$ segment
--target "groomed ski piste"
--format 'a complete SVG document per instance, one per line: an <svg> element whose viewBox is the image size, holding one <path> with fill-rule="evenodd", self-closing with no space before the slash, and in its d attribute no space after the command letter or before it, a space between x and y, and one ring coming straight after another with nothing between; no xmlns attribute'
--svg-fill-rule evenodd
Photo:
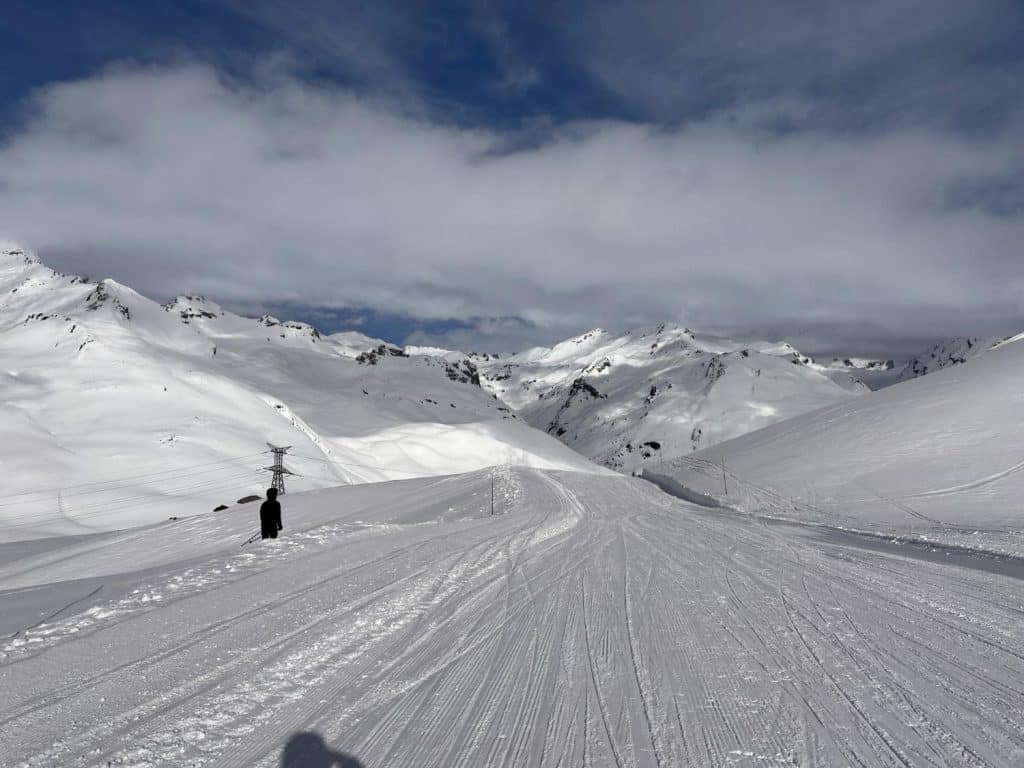
<svg viewBox="0 0 1024 768"><path fill-rule="evenodd" d="M255 510L225 510L133 530L1 545L0 760L5 766L388 766L1008 766L1024 764L1024 604L1020 569L1001 572L902 556L824 537L816 531L708 509L673 498L636 477L504 467L458 475L349 486L284 496L284 538L240 545L256 529Z"/></svg>

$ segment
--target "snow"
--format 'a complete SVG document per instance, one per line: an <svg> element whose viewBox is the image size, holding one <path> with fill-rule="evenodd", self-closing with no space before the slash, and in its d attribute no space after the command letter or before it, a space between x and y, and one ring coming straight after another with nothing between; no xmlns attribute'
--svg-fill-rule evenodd
<svg viewBox="0 0 1024 768"><path fill-rule="evenodd" d="M356 358L360 354L385 344L383 340L368 336L356 331L343 331L331 334L327 337L333 344L339 353L349 357Z"/></svg>
<svg viewBox="0 0 1024 768"><path fill-rule="evenodd" d="M502 404L472 381L472 363L406 356L401 350L354 332L323 337L310 325L265 316L257 319L236 316L205 297L183 296L161 305L112 280L96 283L50 270L28 251L10 246L0 252L0 400L4 412L0 456L0 541L146 525L174 516L191 515L260 492L269 483L267 443L294 446L286 465L298 475L288 478L288 490L467 471L508 461L541 467L599 471L572 450L524 425Z"/></svg>
<svg viewBox="0 0 1024 768"><path fill-rule="evenodd" d="M322 749L361 766L506 766L1019 765L1024 758L1024 628L1019 577L825 539L812 529L775 525L683 503L634 478L504 467L462 475L350 486L285 496L283 538L239 546L255 527L255 509L229 510L139 529L33 542L31 547L0 545L0 669L5 686L0 706L0 754L5 765L278 767L286 751L309 750L307 766L326 764ZM496 515L489 514L492 476Z"/></svg>
<svg viewBox="0 0 1024 768"><path fill-rule="evenodd" d="M481 372L481 384L513 407L526 422L551 434L599 464L625 472L660 466L665 460L706 447L797 414L852 398L869 391L850 371L819 365L786 342L739 342L695 335L689 328L665 325L617 334L599 328L548 348L537 347L518 354L472 358Z"/></svg>
<svg viewBox="0 0 1024 768"><path fill-rule="evenodd" d="M242 767L511 766L1024 765L1024 528L1019 511L1024 465L1014 427L1023 417L1024 344L1010 340L962 364L870 394L852 373L873 368L862 360L820 365L782 341L741 344L667 326L618 335L601 330L508 357L394 346L353 331L324 337L306 323L237 317L205 297L185 295L162 306L121 285L54 273L27 251L0 249L0 537L0 762L3 766ZM291 445L281 539L255 540L258 504L236 501L266 484L267 443ZM528 421L612 467L662 470L659 485L599 468Z"/></svg>
<svg viewBox="0 0 1024 768"><path fill-rule="evenodd" d="M885 536L927 541L1024 557L1024 516L1020 510L1024 491L1024 460L1018 425L1024 422L1024 403L1019 386L1024 377L1024 344L1018 341L1005 343L970 360L831 407L791 419L670 463L663 472L690 489L715 495L727 505L744 512L841 527Z"/></svg>
<svg viewBox="0 0 1024 768"><path fill-rule="evenodd" d="M434 346L427 346L407 345L404 350L410 355L436 357L449 360L454 362L466 358L466 354L459 351L446 349Z"/></svg>
<svg viewBox="0 0 1024 768"><path fill-rule="evenodd" d="M900 380L903 368L897 366L893 359L880 360L854 357L848 358L834 358L823 366L828 371L834 371L839 374L847 374L855 377L873 390L881 389L896 383Z"/></svg>
<svg viewBox="0 0 1024 768"><path fill-rule="evenodd" d="M909 360L899 374L898 379L900 381L926 375L945 368L961 364L972 358L984 353L999 343L998 339L983 340L976 337L955 337L938 343Z"/></svg>
<svg viewBox="0 0 1024 768"><path fill-rule="evenodd" d="M946 339L930 347L908 361L900 371L897 380L902 381L926 375L952 366L959 365L1004 345L1014 343L1024 338L1024 333L1009 336L984 338L974 337L957 337Z"/></svg>

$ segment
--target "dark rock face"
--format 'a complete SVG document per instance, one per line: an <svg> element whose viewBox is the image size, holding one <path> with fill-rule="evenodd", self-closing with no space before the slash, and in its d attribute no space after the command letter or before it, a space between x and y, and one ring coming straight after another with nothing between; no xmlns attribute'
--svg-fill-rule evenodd
<svg viewBox="0 0 1024 768"><path fill-rule="evenodd" d="M104 284L100 282L95 289L88 294L85 300L87 311L97 311L109 302L126 320L130 320L130 310L119 300L108 293Z"/></svg>
<svg viewBox="0 0 1024 768"><path fill-rule="evenodd" d="M388 356L397 357L408 357L408 355L403 349L389 345L381 344L376 348L360 353L356 358L356 362L360 364L376 365L380 359Z"/></svg>
<svg viewBox="0 0 1024 768"><path fill-rule="evenodd" d="M207 319L213 319L217 316L211 312L203 310L197 310L190 308L189 309L183 310L179 313L183 322L188 323L189 320L198 318Z"/></svg>
<svg viewBox="0 0 1024 768"><path fill-rule="evenodd" d="M567 403L582 392L595 399L608 397L601 393L581 376L573 381L567 399Z"/></svg>
<svg viewBox="0 0 1024 768"><path fill-rule="evenodd" d="M919 377L943 368L965 363L975 352L975 346L980 343L979 339L974 337L955 339L936 345L926 353L910 361L900 375L900 379Z"/></svg>
<svg viewBox="0 0 1024 768"><path fill-rule="evenodd" d="M464 359L457 364L445 363L445 371L446 375L450 380L462 383L468 383L480 387L480 377L479 372L475 364L468 359Z"/></svg>
<svg viewBox="0 0 1024 768"><path fill-rule="evenodd" d="M581 376L573 381L566 398L547 428L548 433L560 436L565 434L567 430L560 422L562 415L577 401L585 399L606 399L607 395L601 393Z"/></svg>
<svg viewBox="0 0 1024 768"><path fill-rule="evenodd" d="M517 368L517 365L510 364L506 364L488 377L492 381L505 381L511 379L513 368Z"/></svg>
<svg viewBox="0 0 1024 768"><path fill-rule="evenodd" d="M719 356L715 356L706 363L705 368L705 376L711 383L715 382L725 374L726 370L726 366Z"/></svg>

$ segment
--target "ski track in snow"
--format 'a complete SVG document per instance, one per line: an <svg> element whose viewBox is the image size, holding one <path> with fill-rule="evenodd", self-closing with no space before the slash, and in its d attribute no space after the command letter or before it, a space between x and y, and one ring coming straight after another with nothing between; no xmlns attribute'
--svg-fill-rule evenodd
<svg viewBox="0 0 1024 768"><path fill-rule="evenodd" d="M825 543L747 519L708 514L634 479L505 469L496 478L506 514L419 525L326 524L281 540L207 558L166 581L4 641L0 670L5 695L0 707L0 763L15 766L206 766L274 768L290 735L318 731L332 748L355 756L366 768L412 766L1004 766L1024 764L1024 612L1019 581L992 574Z"/></svg>

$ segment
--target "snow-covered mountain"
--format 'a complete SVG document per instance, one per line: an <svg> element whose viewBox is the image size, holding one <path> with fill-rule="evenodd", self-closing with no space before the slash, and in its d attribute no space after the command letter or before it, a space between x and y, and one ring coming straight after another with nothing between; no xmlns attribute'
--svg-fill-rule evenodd
<svg viewBox="0 0 1024 768"><path fill-rule="evenodd" d="M826 364L829 368L849 370L867 371L876 370L894 370L895 364L892 359L884 360L880 360L860 358L833 358L830 362Z"/></svg>
<svg viewBox="0 0 1024 768"><path fill-rule="evenodd" d="M954 337L937 343L908 361L904 368L899 372L898 380L903 381L923 376L948 367L962 364L971 359L988 351L1007 339L983 339L976 337Z"/></svg>
<svg viewBox="0 0 1024 768"><path fill-rule="evenodd" d="M1024 514L1020 511L1024 490L1024 398L1020 397L1024 372L1024 335L1006 340L963 364L957 364L867 395L782 422L671 463L666 469L684 487L726 498L728 504L746 511L897 536L922 536L963 546L1024 554Z"/></svg>
<svg viewBox="0 0 1024 768"><path fill-rule="evenodd" d="M872 390L877 390L896 383L902 369L898 367L893 359L871 359L852 357L835 358L824 364L827 369L838 372L844 372L857 378Z"/></svg>
<svg viewBox="0 0 1024 768"><path fill-rule="evenodd" d="M869 389L848 370L821 365L786 343L757 342L748 344L699 336L680 326L663 325L619 334L597 329L549 347L538 347L513 355L473 355L483 385L515 409L528 423L546 431L600 464L622 471L630 471L706 447L788 417L864 394Z"/></svg>
<svg viewBox="0 0 1024 768"><path fill-rule="evenodd" d="M110 279L97 283L51 270L25 249L0 246L0 529L7 538L136 524L202 511L259 491L269 479L256 470L270 463L266 443L294 446L286 465L298 475L287 480L292 489L465 471L503 462L558 468L593 469L579 455L520 421L509 409L480 387L473 362L417 356L354 332L323 337L310 325L270 317L242 318L199 296L181 296L163 306Z"/></svg>

